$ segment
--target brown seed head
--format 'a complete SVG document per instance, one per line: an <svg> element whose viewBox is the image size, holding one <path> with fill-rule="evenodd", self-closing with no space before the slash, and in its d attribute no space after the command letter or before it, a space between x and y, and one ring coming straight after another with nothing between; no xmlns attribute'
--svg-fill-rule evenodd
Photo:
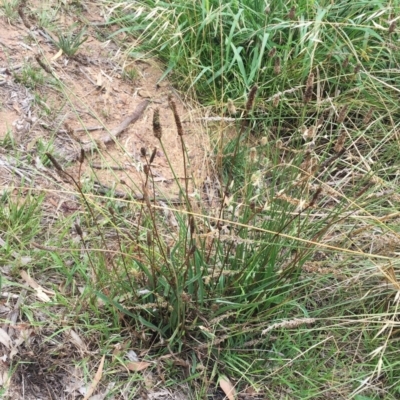
<svg viewBox="0 0 400 400"><path fill-rule="evenodd" d="M346 139L346 131L343 129L341 132L337 142L336 143L334 147L334 151L337 153L339 153L343 150L345 141Z"/></svg>
<svg viewBox="0 0 400 400"><path fill-rule="evenodd" d="M313 72L312 74L311 72L307 80L305 93L304 96L304 103L306 104L311 100L313 92L314 76Z"/></svg>
<svg viewBox="0 0 400 400"><path fill-rule="evenodd" d="M274 67L274 71L275 75L279 75L281 71L281 62L280 57L275 57Z"/></svg>
<svg viewBox="0 0 400 400"><path fill-rule="evenodd" d="M156 138L160 140L161 140L162 134L162 130L160 122L159 111L159 110L157 107L154 111L153 116L153 133Z"/></svg>
<svg viewBox="0 0 400 400"><path fill-rule="evenodd" d="M246 112L249 112L252 108L253 107L256 94L257 90L258 90L258 86L256 85L254 85L251 89L249 93L248 99L246 105Z"/></svg>
<svg viewBox="0 0 400 400"><path fill-rule="evenodd" d="M344 69L347 68L347 67L349 63L349 58L347 55L344 61L343 60L342 66Z"/></svg>
<svg viewBox="0 0 400 400"><path fill-rule="evenodd" d="M237 111L233 101L232 99L228 99L228 106L227 106L229 114L232 115L236 115Z"/></svg>
<svg viewBox="0 0 400 400"><path fill-rule="evenodd" d="M141 147L140 150L141 155L144 157L147 155L147 152L145 147Z"/></svg>
<svg viewBox="0 0 400 400"><path fill-rule="evenodd" d="M45 153L48 158L56 169L59 171L63 172L63 168L61 166L53 156L49 153Z"/></svg>
<svg viewBox="0 0 400 400"><path fill-rule="evenodd" d="M280 95L278 94L276 95L274 95L273 98L273 107L276 108L278 107L280 100Z"/></svg>
<svg viewBox="0 0 400 400"><path fill-rule="evenodd" d="M338 123L343 123L344 120L347 114L348 105L344 105L341 109L339 113L338 119Z"/></svg>
<svg viewBox="0 0 400 400"><path fill-rule="evenodd" d="M175 121L176 126L177 128L177 132L179 136L183 136L183 130L182 125L177 109L175 101L173 100L171 96L168 97L170 108L172 109Z"/></svg>
<svg viewBox="0 0 400 400"><path fill-rule="evenodd" d="M396 21L392 21L389 26L388 32L390 36L390 34L391 34L395 31L396 27Z"/></svg>
<svg viewBox="0 0 400 400"><path fill-rule="evenodd" d="M82 148L81 148L79 160L79 163L82 164L84 160L85 156L85 150Z"/></svg>
<svg viewBox="0 0 400 400"><path fill-rule="evenodd" d="M309 207L313 207L319 195L320 195L322 191L322 187L320 185L314 194L308 206Z"/></svg>
<svg viewBox="0 0 400 400"><path fill-rule="evenodd" d="M157 149L158 148L154 148L150 157L149 164L153 164L152 163L154 160L156 155Z"/></svg>
<svg viewBox="0 0 400 400"><path fill-rule="evenodd" d="M276 47L274 47L269 51L268 55L270 58L274 57L274 56L276 53Z"/></svg>
<svg viewBox="0 0 400 400"><path fill-rule="evenodd" d="M294 5L290 10L288 14L288 18L291 20L294 20L296 16L295 14L296 10L296 8Z"/></svg>
<svg viewBox="0 0 400 400"><path fill-rule="evenodd" d="M372 108L374 107L371 107L368 112L365 116L363 120L363 124L365 124L365 125L369 123L373 114L374 109Z"/></svg>
<svg viewBox="0 0 400 400"><path fill-rule="evenodd" d="M82 237L83 235L83 233L81 228L79 224L75 223L74 226L76 231L78 235Z"/></svg>

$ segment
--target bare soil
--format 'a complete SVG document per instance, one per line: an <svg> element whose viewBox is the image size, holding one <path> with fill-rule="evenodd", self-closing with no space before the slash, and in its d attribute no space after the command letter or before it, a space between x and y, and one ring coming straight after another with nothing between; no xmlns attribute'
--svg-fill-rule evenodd
<svg viewBox="0 0 400 400"><path fill-rule="evenodd" d="M73 184L60 177L45 155L48 151L65 170L83 185L91 183L92 195L129 196L140 198L145 177L143 168L149 155L156 149L156 157L153 164L154 190L156 195L166 200L177 200L179 192L172 170L183 185L185 174L181 144L168 99L170 95L175 102L184 127L184 138L189 164L190 190L194 192L207 177L206 167L209 148L208 137L196 120L197 111L181 98L166 80L159 82L163 69L153 60L132 60L127 57L117 43L121 36L112 41L96 27L87 26L88 38L72 58L61 53L47 35L56 38L55 31L41 28L36 17L44 2L28 2L22 10L25 22L15 12L14 19L4 14L0 19L0 182L0 193L25 190L46 193L44 205L45 212L55 218L72 213L80 207ZM64 330L61 314L59 326L52 326L47 330L40 329L20 319L20 308L29 302L30 290L37 285L44 301L54 293L39 286L43 277L38 270L34 278L13 275L8 265L0 265L1 273L11 285L3 286L0 315L5 322L0 332L0 386L5 391L2 398L19 399L68 399L83 398L90 384L84 380L82 370L77 366L83 358L93 357L95 361L90 375L94 377L100 361L99 350L92 344L84 342L75 331ZM52 22L59 32L68 32L74 24L82 24L82 18L90 24L104 22L102 11L93 4L86 5L77 13L72 6L60 7L47 2L45 7L56 12ZM134 398L174 399L188 398L180 393L158 388L155 377L144 371L143 396ZM115 129L145 101L147 105L137 121L123 130L116 140L104 144L103 137ZM162 129L162 144L153 134L152 120L155 109L159 109ZM99 385L90 399L104 399L108 392L108 387ZM82 166L78 161L82 147L87 149ZM127 387L118 398L131 398ZM40 311L32 310L33 319L41 320ZM23 267L30 260L19 260ZM19 258L16 248L12 257Z"/></svg>

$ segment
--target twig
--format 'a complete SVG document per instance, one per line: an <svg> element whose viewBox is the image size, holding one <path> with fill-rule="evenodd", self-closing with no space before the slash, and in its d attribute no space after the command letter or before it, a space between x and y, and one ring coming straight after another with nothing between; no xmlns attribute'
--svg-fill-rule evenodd
<svg viewBox="0 0 400 400"><path fill-rule="evenodd" d="M150 101L146 100L138 104L136 108L133 113L123 120L120 125L113 129L108 133L104 135L99 139L100 143L105 145L116 140L119 135L131 124L135 123L139 119L146 109ZM92 142L81 146L85 152L89 152L93 151L97 149L97 144ZM77 153L76 158L80 155Z"/></svg>

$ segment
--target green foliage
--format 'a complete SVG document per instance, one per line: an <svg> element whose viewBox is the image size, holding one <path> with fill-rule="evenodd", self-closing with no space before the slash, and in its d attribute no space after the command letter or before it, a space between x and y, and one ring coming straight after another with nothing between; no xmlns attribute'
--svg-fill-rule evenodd
<svg viewBox="0 0 400 400"><path fill-rule="evenodd" d="M86 29L82 29L77 33L71 30L65 34L57 32L58 41L52 40L54 44L60 49L61 49L66 56L71 57L75 55L81 46L88 38L86 34Z"/></svg>

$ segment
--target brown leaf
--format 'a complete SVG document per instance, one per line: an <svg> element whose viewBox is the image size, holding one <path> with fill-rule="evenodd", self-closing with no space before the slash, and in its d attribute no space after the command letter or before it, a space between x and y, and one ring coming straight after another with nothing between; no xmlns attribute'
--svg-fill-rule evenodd
<svg viewBox="0 0 400 400"><path fill-rule="evenodd" d="M92 382L89 387L83 400L88 400L94 391L96 387L100 381L102 376L103 368L105 359L105 355L103 355L100 364Z"/></svg>
<svg viewBox="0 0 400 400"><path fill-rule="evenodd" d="M221 388L224 392L229 400L235 400L236 398L236 391L234 387L230 381L225 377L221 377L219 383Z"/></svg>
<svg viewBox="0 0 400 400"><path fill-rule="evenodd" d="M143 362L131 362L125 365L131 371L137 372L145 369L151 365L151 363L141 361Z"/></svg>

